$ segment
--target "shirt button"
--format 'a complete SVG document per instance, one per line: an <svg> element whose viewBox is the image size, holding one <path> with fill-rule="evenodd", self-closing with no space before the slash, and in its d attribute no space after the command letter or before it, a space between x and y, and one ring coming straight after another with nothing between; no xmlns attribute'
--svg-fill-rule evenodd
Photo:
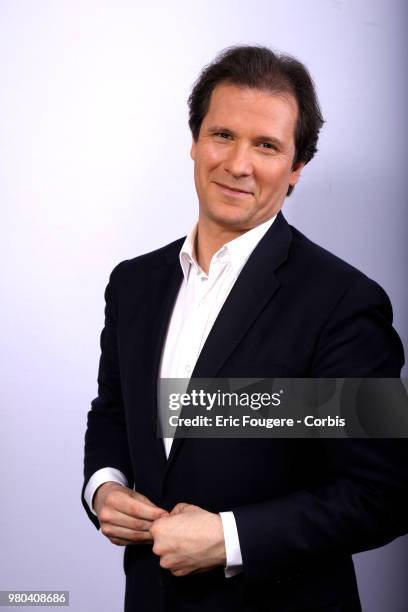
<svg viewBox="0 0 408 612"><path fill-rule="evenodd" d="M187 374L191 374L191 367L192 366L188 365L186 366L185 367L185 371Z"/></svg>

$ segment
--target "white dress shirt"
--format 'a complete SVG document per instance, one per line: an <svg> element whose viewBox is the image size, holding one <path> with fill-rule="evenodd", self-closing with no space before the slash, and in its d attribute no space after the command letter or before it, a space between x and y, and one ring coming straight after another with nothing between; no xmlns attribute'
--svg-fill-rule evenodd
<svg viewBox="0 0 408 612"><path fill-rule="evenodd" d="M189 379L208 335L227 297L244 265L259 242L268 230L276 216L222 246L212 257L207 275L201 268L197 261L195 251L196 225L187 237L181 249L179 257L183 274L183 278L170 320L162 354L159 372L160 378L178 378ZM220 514L223 527L227 561L225 574L228 578L242 570L242 558L236 524L233 512L224 512ZM89 480L84 493L85 500L93 513L92 500L96 489L106 481L115 481L127 487L127 478L117 469L106 467L95 472ZM167 458L170 452L173 438L165 438L163 442Z"/></svg>

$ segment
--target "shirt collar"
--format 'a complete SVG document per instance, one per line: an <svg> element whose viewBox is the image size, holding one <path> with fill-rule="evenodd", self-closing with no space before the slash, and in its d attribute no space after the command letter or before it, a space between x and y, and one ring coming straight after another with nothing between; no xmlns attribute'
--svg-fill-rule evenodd
<svg viewBox="0 0 408 612"><path fill-rule="evenodd" d="M187 236L184 242L180 251L179 256L180 263L185 280L187 280L190 268L192 265L199 273L200 268L196 259L195 254L195 243L197 231L197 225L196 223Z"/></svg>
<svg viewBox="0 0 408 612"><path fill-rule="evenodd" d="M224 253L229 259L231 266L235 273L239 273L245 264L252 252L271 226L277 215L241 235L222 246L213 256L212 261L216 257L222 257ZM197 223L187 235L180 251L179 257L180 263L184 277L187 281L191 265L195 269L198 274L202 272L197 261L195 253L195 243L197 231Z"/></svg>

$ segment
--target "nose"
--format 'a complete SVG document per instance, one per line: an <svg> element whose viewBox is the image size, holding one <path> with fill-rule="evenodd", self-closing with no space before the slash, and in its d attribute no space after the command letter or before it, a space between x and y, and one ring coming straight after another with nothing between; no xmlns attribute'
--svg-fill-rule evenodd
<svg viewBox="0 0 408 612"><path fill-rule="evenodd" d="M235 178L251 175L253 171L251 153L248 147L243 143L241 144L237 142L229 150L227 158L225 159L224 166L226 172Z"/></svg>

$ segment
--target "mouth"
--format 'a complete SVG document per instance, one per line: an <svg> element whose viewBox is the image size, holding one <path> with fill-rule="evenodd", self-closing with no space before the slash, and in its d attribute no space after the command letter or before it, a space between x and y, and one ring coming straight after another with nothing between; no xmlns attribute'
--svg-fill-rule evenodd
<svg viewBox="0 0 408 612"><path fill-rule="evenodd" d="M223 193L232 197L240 197L238 198L248 197L249 195L253 195L253 192L251 191L241 189L228 186L218 182L214 181L214 183Z"/></svg>

